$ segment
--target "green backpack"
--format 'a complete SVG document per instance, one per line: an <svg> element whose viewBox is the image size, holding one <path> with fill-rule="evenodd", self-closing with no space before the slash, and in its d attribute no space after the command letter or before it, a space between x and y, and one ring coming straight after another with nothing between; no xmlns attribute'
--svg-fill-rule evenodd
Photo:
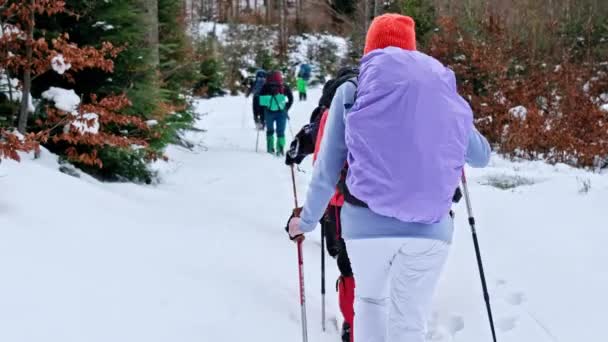
<svg viewBox="0 0 608 342"><path fill-rule="evenodd" d="M268 108L269 111L275 112L280 111L284 111L286 107L287 101L287 97L283 94L279 93L274 95L264 95L259 97L260 106Z"/></svg>

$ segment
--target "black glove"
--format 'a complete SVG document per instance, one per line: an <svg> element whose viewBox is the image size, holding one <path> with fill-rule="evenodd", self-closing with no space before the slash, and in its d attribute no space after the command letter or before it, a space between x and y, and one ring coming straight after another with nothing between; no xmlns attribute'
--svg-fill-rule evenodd
<svg viewBox="0 0 608 342"><path fill-rule="evenodd" d="M462 199L463 195L461 190L460 187L457 187L453 196L452 201L453 203L457 203Z"/></svg>
<svg viewBox="0 0 608 342"><path fill-rule="evenodd" d="M306 156L314 153L315 145L316 134L317 130L314 124L306 124L296 135L296 136L290 145L290 147L286 154L286 159L285 161L286 165L290 166L294 164L300 164Z"/></svg>

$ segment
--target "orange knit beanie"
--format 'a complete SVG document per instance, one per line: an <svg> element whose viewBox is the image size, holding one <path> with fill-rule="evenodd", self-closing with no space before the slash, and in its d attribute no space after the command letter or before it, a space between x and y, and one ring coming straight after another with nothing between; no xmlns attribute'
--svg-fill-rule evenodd
<svg viewBox="0 0 608 342"><path fill-rule="evenodd" d="M382 49L391 46L402 48L402 49L416 51L416 41L415 24L414 20L410 17L397 14L385 14L375 18L372 22L367 33L364 55L376 49Z"/></svg>

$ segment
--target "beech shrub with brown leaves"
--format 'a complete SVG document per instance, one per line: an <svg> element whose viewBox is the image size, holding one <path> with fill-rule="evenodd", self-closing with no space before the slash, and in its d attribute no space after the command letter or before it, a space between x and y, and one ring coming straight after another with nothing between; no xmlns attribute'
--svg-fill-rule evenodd
<svg viewBox="0 0 608 342"><path fill-rule="evenodd" d="M38 151L39 149L38 137L33 134L29 134L23 137L13 132L8 131L4 129L0 129L0 159L11 159L19 162L21 159L18 152L25 152Z"/></svg>
<svg viewBox="0 0 608 342"><path fill-rule="evenodd" d="M432 37L426 51L453 69L459 79L460 92L470 103L475 113L476 125L491 142L499 152L509 156L530 159L542 159L552 163L565 163L579 167L596 167L608 157L608 113L601 111L598 99L601 93L608 93L608 65L599 61L574 61L565 50L563 56L550 56L551 60L542 60L532 57L524 43L508 39L497 18L490 17L484 25L484 34L473 37L461 30L452 18L439 19L439 30Z"/></svg>
<svg viewBox="0 0 608 342"><path fill-rule="evenodd" d="M102 168L103 164L98 155L99 149L108 146L127 149L137 146L143 148L147 147L150 131L144 120L139 117L120 114L122 110L132 104L125 95L110 96L98 101L95 95L91 95L92 101L91 103L81 105L76 115L50 107L46 109L47 117L43 120L39 119L35 122L41 130L37 138L43 143L51 142L56 146L62 146L65 150L65 154L68 160L85 165ZM95 126L99 127L94 130L89 129Z"/></svg>
<svg viewBox="0 0 608 342"><path fill-rule="evenodd" d="M39 143L52 145L53 150L63 155L69 160L78 164L100 168L104 166L99 156L100 149L108 147L120 149L145 149L157 133L152 133L141 116L125 115L123 110L132 104L125 94L111 95L99 100L92 94L85 98L90 99L88 103L81 104L75 112L68 113L49 106L44 110L44 114L30 124L30 130L34 132L20 137L7 130L0 131L0 158L20 159L18 152L28 152L39 149ZM49 40L46 35L35 33L32 16L51 16L61 13L71 13L66 9L64 1L37 0L24 2L0 0L0 15L2 19L3 31L7 33L0 36L0 71L7 74L7 78L18 77L29 71L34 78L49 72L53 72L52 63L59 56L68 67L60 75L69 83L74 83L74 74L87 69L96 69L108 74L114 71L114 60L123 48L114 46L108 42L100 42L99 47L85 46L81 47L69 40L69 35L64 33ZM149 159L159 158L158 151L152 151L148 153ZM20 79L21 87L25 90L24 81ZM32 51L31 56L26 53L27 49Z"/></svg>

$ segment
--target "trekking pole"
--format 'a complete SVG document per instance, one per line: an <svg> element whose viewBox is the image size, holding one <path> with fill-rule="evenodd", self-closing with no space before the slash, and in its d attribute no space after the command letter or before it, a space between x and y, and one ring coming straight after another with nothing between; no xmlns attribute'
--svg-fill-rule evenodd
<svg viewBox="0 0 608 342"><path fill-rule="evenodd" d="M326 330L326 320L325 295L326 291L325 284L326 286L325 275L325 225L322 224L321 227L321 286L322 308L321 316L322 320L322 331L325 332Z"/></svg>
<svg viewBox="0 0 608 342"><path fill-rule="evenodd" d="M308 342L307 333L307 323L306 314L305 297L304 274L303 256L302 249L302 244L303 240L299 238L297 242L298 256L299 274L300 294L301 312L302 328L302 332L303 342Z"/></svg>
<svg viewBox="0 0 608 342"><path fill-rule="evenodd" d="M288 118L289 132L290 130L291 139L293 140L295 136L294 137L293 129L291 124L291 120L292 119Z"/></svg>
<svg viewBox="0 0 608 342"><path fill-rule="evenodd" d="M493 342L497 342L494 323L488 290L483 267L480 249L475 226L475 219L473 214L469 191L466 176L463 168L462 177L462 182L464 193L464 195L468 213L468 219L471 229L476 255L482 286L484 299L485 301L488 316L492 335L493 338Z"/></svg>
<svg viewBox="0 0 608 342"><path fill-rule="evenodd" d="M257 132L256 139L256 144L255 151L257 154L259 147L259 142L260 130L256 128Z"/></svg>
<svg viewBox="0 0 608 342"><path fill-rule="evenodd" d="M298 209L299 207L297 195L297 191L295 179L295 175L294 164L290 165L291 174L293 190L294 199L295 209Z"/></svg>
<svg viewBox="0 0 608 342"><path fill-rule="evenodd" d="M303 342L308 342L307 329L307 325L305 293L304 276L303 254L302 250L303 236L298 236L294 238L297 243L298 263L300 294L301 313L302 333ZM294 167L293 165L290 166L292 182L294 199L295 210L294 208L294 216L299 217L300 213L300 209L298 204L297 191L295 179L295 172Z"/></svg>
<svg viewBox="0 0 608 342"><path fill-rule="evenodd" d="M306 297L304 289L304 259L302 255L302 241L300 238L297 243L298 245L298 268L300 276L300 307L302 310L302 342L308 342L308 332L306 320Z"/></svg>

